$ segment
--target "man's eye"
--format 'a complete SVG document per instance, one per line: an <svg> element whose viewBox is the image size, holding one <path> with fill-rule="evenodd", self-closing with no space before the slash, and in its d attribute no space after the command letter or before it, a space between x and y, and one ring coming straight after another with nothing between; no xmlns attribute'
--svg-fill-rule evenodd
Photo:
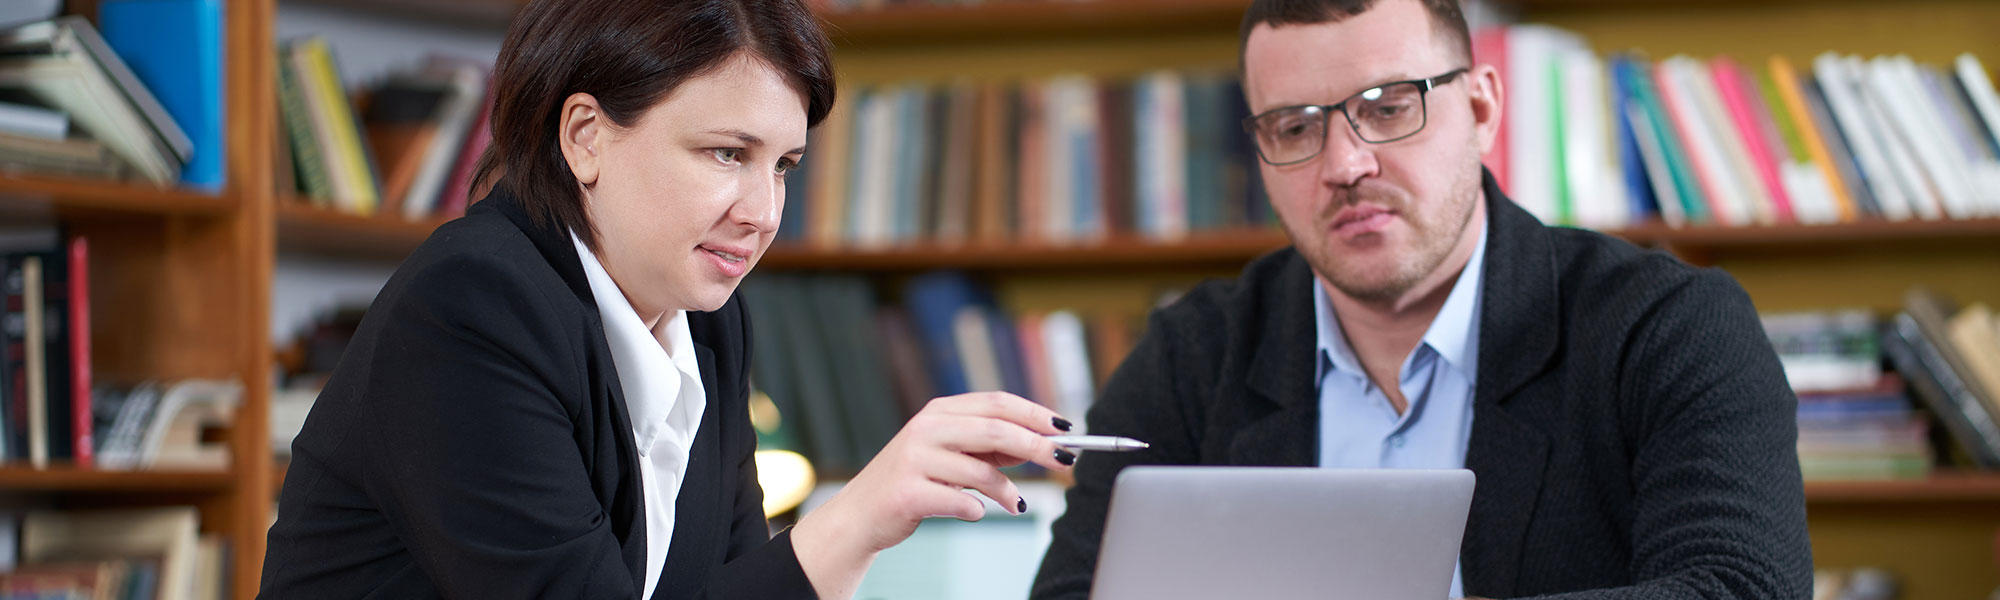
<svg viewBox="0 0 2000 600"><path fill-rule="evenodd" d="M711 150L714 157L719 161L725 164L736 164L741 156L741 150L733 148L721 148Z"/></svg>

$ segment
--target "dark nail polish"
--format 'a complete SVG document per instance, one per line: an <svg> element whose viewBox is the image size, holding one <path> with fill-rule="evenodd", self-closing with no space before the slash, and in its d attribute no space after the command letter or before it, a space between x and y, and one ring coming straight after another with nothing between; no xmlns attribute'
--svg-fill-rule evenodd
<svg viewBox="0 0 2000 600"><path fill-rule="evenodd" d="M1071 422L1061 417L1052 417L1052 423L1056 429L1067 432L1071 430L1073 426Z"/></svg>
<svg viewBox="0 0 2000 600"><path fill-rule="evenodd" d="M1076 459L1076 455L1065 449L1059 448L1055 450L1055 459L1059 462L1066 466L1073 465Z"/></svg>
<svg viewBox="0 0 2000 600"><path fill-rule="evenodd" d="M1017 497L1017 513L1025 513L1027 510L1027 503L1023 497Z"/></svg>

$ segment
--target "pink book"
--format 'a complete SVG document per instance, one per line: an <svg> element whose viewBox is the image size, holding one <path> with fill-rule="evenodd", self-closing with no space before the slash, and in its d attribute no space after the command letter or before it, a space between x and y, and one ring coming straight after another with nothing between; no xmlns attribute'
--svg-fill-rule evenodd
<svg viewBox="0 0 2000 600"><path fill-rule="evenodd" d="M1711 61L1710 72L1732 122L1750 154L1753 170L1771 198L1779 222L1795 222L1793 210L1780 175L1773 145L1777 140L1768 139L1757 117L1757 109L1751 103L1761 101L1759 97L1751 95L1745 87L1747 76L1741 67L1727 57L1717 57Z"/></svg>
<svg viewBox="0 0 2000 600"><path fill-rule="evenodd" d="M1472 35L1473 63L1489 65L1496 69L1503 88L1507 81L1507 28L1503 26L1491 26L1479 30ZM1485 156L1484 164L1493 175L1501 190L1508 190L1510 168L1508 148L1509 140L1509 121L1502 118L1496 131L1492 148Z"/></svg>
<svg viewBox="0 0 2000 600"><path fill-rule="evenodd" d="M1701 150L1696 141L1698 123L1692 123L1687 120L1692 110L1683 88L1674 80L1666 65L1662 62L1651 71L1670 124L1684 143L1689 156L1688 165L1694 174L1703 196L1709 205L1710 213L1718 224L1730 224L1727 215L1734 214L1721 190L1718 178L1725 174L1711 172L1703 160L1691 156Z"/></svg>

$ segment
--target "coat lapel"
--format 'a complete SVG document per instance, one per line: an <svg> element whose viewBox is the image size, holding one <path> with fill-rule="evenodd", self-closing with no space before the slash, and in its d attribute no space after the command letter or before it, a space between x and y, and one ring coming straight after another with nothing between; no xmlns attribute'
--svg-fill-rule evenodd
<svg viewBox="0 0 2000 600"><path fill-rule="evenodd" d="M1254 392L1241 405L1248 423L1238 430L1228 449L1230 465L1317 466L1318 418L1319 407L1313 378L1315 363L1315 330L1311 286L1315 280L1305 260L1288 248L1288 260L1281 269L1275 291L1262 299L1254 321L1243 326L1255 328L1264 343L1256 344L1249 365L1248 387Z"/></svg>
<svg viewBox="0 0 2000 600"><path fill-rule="evenodd" d="M532 218L526 209L504 184L496 186L487 197L473 206L472 210L497 210L519 228L580 301L588 330L590 375L596 386L592 404L609 409L609 431L623 434L612 436L619 455L615 462L595 461L591 475L594 493L604 501L614 534L621 542L621 557L634 579L633 589L640 589L644 585L647 542L643 512L643 492L640 486L636 443L626 402L609 348L600 314L579 257L567 231L554 226L550 220Z"/></svg>
<svg viewBox="0 0 2000 600"><path fill-rule="evenodd" d="M1560 310L1552 242L1543 226L1504 195L1488 172L1484 178L1491 235L1482 298L1480 354L1472 433L1465 464L1478 477L1461 555L1467 595L1502 597L1513 596L1527 528L1537 502L1551 441L1532 421L1509 411L1508 402L1514 393L1547 369L1559 343Z"/></svg>

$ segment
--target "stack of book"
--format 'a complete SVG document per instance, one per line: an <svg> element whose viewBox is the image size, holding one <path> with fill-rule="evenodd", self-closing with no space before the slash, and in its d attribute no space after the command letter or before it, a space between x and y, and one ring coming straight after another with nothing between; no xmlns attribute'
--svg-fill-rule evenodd
<svg viewBox="0 0 2000 600"><path fill-rule="evenodd" d="M36 468L46 468L53 460L89 469L94 459L92 419L88 244L82 237L62 241L58 233L45 229L0 242L0 337L0 461L24 461Z"/></svg>
<svg viewBox="0 0 2000 600"><path fill-rule="evenodd" d="M181 180L184 167L206 169L189 163L197 154L197 142L89 22L75 15L13 27L0 32L0 170L119 179L130 177L165 185ZM219 152L219 122L214 129L203 127L197 132L216 132L216 138L202 138L202 152ZM210 173L203 170L198 178L205 182ZM219 159L212 174L219 179Z"/></svg>
<svg viewBox="0 0 2000 600"><path fill-rule="evenodd" d="M298 195L314 206L365 216L382 215L400 219L425 220L462 214L469 194L471 170L491 138L486 127L488 65L436 57L418 68L393 75L350 101L331 49L323 38L309 37L286 44L279 59L280 100L288 168L280 168L280 190Z"/></svg>
<svg viewBox="0 0 2000 600"><path fill-rule="evenodd" d="M1274 222L1259 186L1254 148L1239 122L1249 114L1238 82L1219 74L1156 72L1131 81L1102 80L1076 75L1016 83L909 84L867 88L843 97L825 122L814 130L800 171L787 178L787 202L781 239L823 246L876 247L916 243L1085 243L1118 234L1172 240L1196 231L1262 226Z"/></svg>
<svg viewBox="0 0 2000 600"><path fill-rule="evenodd" d="M2000 96L1979 59L1965 53L1946 66L1918 64L1906 56L1861 57L1828 52L1801 66L1780 55L1761 63L1674 56L1655 62L1633 52L1600 58L1575 34L1545 26L1525 25L1484 30L1474 35L1476 61L1499 66L1509 97L1498 144L1487 160L1513 199L1546 222L1595 227L1619 227L1656 218L1669 224L1733 226L1845 222L1863 219L1966 219L2000 215Z"/></svg>
<svg viewBox="0 0 2000 600"><path fill-rule="evenodd" d="M1881 346L1876 319L1865 310L1765 315L1764 324L1798 399L1797 421L1799 433L1797 448L1802 474L1808 480L1857 479L1917 479L1928 475L1932 465L1927 418L1913 409L1900 376L1881 370Z"/></svg>
<svg viewBox="0 0 2000 600"><path fill-rule="evenodd" d="M933 398L975 391L1005 390L1043 404L1081 424L1098 383L1134 344L1134 321L1121 315L1083 315L1070 311L1010 315L999 308L985 288L952 271L916 276L904 289L901 307L882 306L869 283L858 276L755 274L744 283L742 297L755 327L752 381L776 405L783 424L773 443L800 451L825 473L853 473L881 449L907 419Z"/></svg>
<svg viewBox="0 0 2000 600"><path fill-rule="evenodd" d="M216 600L226 597L227 547L221 536L200 534L198 511L193 507L176 507L80 512L32 511L22 515L0 515L0 544L19 549L19 564L0 564L0 597L29 599L68 598L155 598L175 600Z"/></svg>
<svg viewBox="0 0 2000 600"><path fill-rule="evenodd" d="M1980 303L1959 310L1943 295L1917 288L1907 293L1903 311L1895 315L1883 338L1884 347L1895 366L1907 376L1915 393L1941 421L1957 449L1964 453L1972 465L1985 469L2000 469L2000 394L2000 346L2000 328L1990 308Z"/></svg>

